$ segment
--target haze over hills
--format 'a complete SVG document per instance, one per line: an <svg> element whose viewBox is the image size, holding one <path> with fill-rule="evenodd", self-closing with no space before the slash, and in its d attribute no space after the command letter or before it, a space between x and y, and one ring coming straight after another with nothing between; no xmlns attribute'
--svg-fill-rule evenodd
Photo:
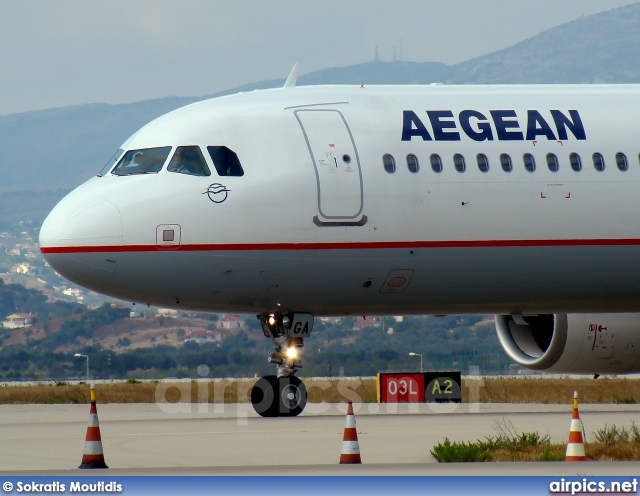
<svg viewBox="0 0 640 496"><path fill-rule="evenodd" d="M586 17L548 30L508 48L454 66L451 76L451 82L488 84L501 83L640 83L640 4L637 3L600 14Z"/></svg>
<svg viewBox="0 0 640 496"><path fill-rule="evenodd" d="M433 82L464 84L491 83L640 83L640 2L628 6L584 18L556 27L506 49L453 66L433 62L375 61L350 66L320 70L299 77L298 84L427 84ZM142 125L156 117L176 108L205 98L243 91L282 86L284 79L256 82L205 97L182 98L172 97L121 105L93 104L0 116L0 169L3 179L0 184L0 224L14 222L21 219L41 221L54 204L69 190L96 174L121 144Z"/></svg>

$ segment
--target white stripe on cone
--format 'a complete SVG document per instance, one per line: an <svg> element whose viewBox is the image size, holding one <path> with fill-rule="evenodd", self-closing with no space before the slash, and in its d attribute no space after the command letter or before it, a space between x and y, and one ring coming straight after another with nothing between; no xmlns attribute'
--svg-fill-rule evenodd
<svg viewBox="0 0 640 496"><path fill-rule="evenodd" d="M569 443L567 447L566 456L578 456L583 457L585 456L584 445L581 443Z"/></svg>
<svg viewBox="0 0 640 496"><path fill-rule="evenodd" d="M358 441L343 441L342 448L342 453L345 454L358 454L360 453Z"/></svg>
<svg viewBox="0 0 640 496"><path fill-rule="evenodd" d="M570 431L574 432L578 432L582 433L582 423L580 419L572 419L570 429Z"/></svg>
<svg viewBox="0 0 640 496"><path fill-rule="evenodd" d="M101 455L103 454L103 450L101 441L85 441L84 454L87 455L97 455L97 454Z"/></svg>

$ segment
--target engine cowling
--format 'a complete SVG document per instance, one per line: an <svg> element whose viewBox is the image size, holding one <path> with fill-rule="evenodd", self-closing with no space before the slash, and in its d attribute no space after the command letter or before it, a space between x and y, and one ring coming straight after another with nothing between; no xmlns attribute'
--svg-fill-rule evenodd
<svg viewBox="0 0 640 496"><path fill-rule="evenodd" d="M529 316L495 315L495 322L498 335L501 344L511 359L520 365L533 370L558 373L595 374L624 374L640 372L640 314L548 314Z"/></svg>

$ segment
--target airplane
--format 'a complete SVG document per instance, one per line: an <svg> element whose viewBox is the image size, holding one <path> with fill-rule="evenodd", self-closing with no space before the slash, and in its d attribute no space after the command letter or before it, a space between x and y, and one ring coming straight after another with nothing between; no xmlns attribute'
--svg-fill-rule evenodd
<svg viewBox="0 0 640 496"><path fill-rule="evenodd" d="M255 411L262 416L297 416L308 401L304 383L295 375L302 366L301 352L317 316L494 314L498 336L508 356L521 366L540 371L599 375L640 372L640 146L637 110L640 106L640 85L526 85L458 86L442 84L397 86L340 85L295 86L295 67L284 87L225 96L194 103L153 120L128 139L96 177L91 178L62 199L42 224L39 242L44 258L60 275L91 290L128 301L193 311L258 315L264 334L275 346L268 358L278 373L260 378L250 394Z"/></svg>

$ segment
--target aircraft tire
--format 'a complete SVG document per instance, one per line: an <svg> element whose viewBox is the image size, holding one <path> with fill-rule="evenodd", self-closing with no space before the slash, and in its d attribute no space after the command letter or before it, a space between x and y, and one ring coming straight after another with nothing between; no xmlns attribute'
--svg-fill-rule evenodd
<svg viewBox="0 0 640 496"><path fill-rule="evenodd" d="M279 382L277 377L272 375L259 378L254 385L251 391L251 402L253 407L257 414L263 417L275 417L279 415L278 408L278 386Z"/></svg>

